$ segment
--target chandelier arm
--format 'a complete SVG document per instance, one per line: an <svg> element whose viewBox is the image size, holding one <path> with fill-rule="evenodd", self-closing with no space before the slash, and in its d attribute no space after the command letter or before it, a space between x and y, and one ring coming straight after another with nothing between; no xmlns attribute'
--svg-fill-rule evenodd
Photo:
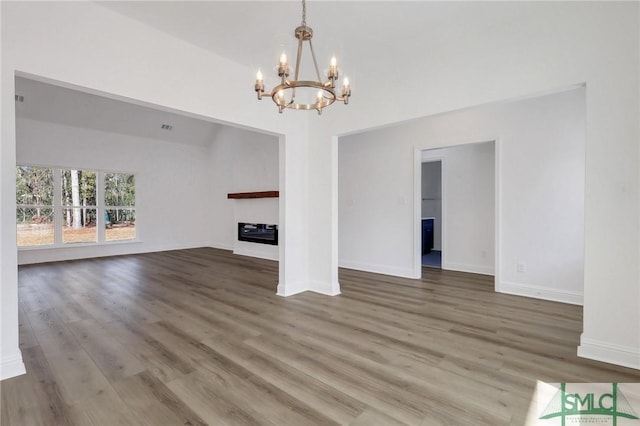
<svg viewBox="0 0 640 426"><path fill-rule="evenodd" d="M296 61L295 70L294 80L298 81L301 61L302 52L303 48L303 39L299 39L298 41L298 45Z"/></svg>
<svg viewBox="0 0 640 426"><path fill-rule="evenodd" d="M294 81L298 81L302 54L303 46L303 38L299 38L298 41L298 46L296 60L294 77ZM291 103L292 102L293 104L295 97L296 92L295 89L295 85L292 91Z"/></svg>
<svg viewBox="0 0 640 426"><path fill-rule="evenodd" d="M317 63L316 58L311 39L308 40L314 65L316 73L318 80L318 82L322 82L322 79L320 75L319 69Z"/></svg>

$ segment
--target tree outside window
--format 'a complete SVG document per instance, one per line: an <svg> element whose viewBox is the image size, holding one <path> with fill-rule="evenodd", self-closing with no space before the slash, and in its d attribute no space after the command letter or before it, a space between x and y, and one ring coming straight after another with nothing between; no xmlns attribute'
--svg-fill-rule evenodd
<svg viewBox="0 0 640 426"><path fill-rule="evenodd" d="M96 222L97 203L96 202L96 171L91 171L68 169L61 170L61 200L63 208L63 218L62 237L63 243L89 243L97 241Z"/></svg>
<svg viewBox="0 0 640 426"><path fill-rule="evenodd" d="M57 247L63 244L82 243L99 243L113 241L130 240L136 238L135 175L127 173L101 172L77 169L64 169L34 166L17 166L16 171L16 203L17 243L18 247L50 246Z"/></svg>
<svg viewBox="0 0 640 426"><path fill-rule="evenodd" d="M53 205L54 183L53 168L25 166L18 166L16 170L17 242L18 246L35 246L50 245L54 243L54 210Z"/></svg>
<svg viewBox="0 0 640 426"><path fill-rule="evenodd" d="M135 177L133 174L119 173L105 173L105 189L104 194L106 210L105 211L105 225L106 223L105 238L106 241L111 241L132 239L136 237L135 218Z"/></svg>

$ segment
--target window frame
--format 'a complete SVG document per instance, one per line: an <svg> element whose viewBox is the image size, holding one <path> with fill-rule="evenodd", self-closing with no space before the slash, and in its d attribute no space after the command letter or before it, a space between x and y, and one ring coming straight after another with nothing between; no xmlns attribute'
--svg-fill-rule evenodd
<svg viewBox="0 0 640 426"><path fill-rule="evenodd" d="M103 210L101 214L99 214L100 218L105 222L101 227L102 231L101 233L105 243L112 244L110 243L124 242L133 240L137 240L138 236L137 227L137 210L136 206L137 192L136 184L137 178L137 173L121 172L111 171L101 172L100 179L101 185L101 199L103 203ZM106 228L105 214L103 214L109 210L129 210L134 212L134 214L136 225L136 236L132 239L110 240L106 240L107 235ZM106 201L106 174L124 174L133 176L134 182L134 201L133 205L108 205Z"/></svg>
<svg viewBox="0 0 640 426"><path fill-rule="evenodd" d="M69 168L66 167L58 169L59 175L57 182L58 182L60 213L60 242L64 247L75 246L79 244L93 245L99 242L99 229L98 218L100 209L99 207L98 188L99 184L98 181L100 177L100 171L77 168ZM63 196L64 190L62 182L63 173L66 171L72 172L70 171L75 170L78 172L91 172L95 174L95 205L74 205L73 202L66 204L66 201ZM75 211L73 210L80 209L95 210L96 214L96 220L95 241L65 242L64 240L65 222L66 224L65 215L67 210ZM54 231L58 230L56 227Z"/></svg>
<svg viewBox="0 0 640 426"><path fill-rule="evenodd" d="M92 247L117 244L140 243L136 202L130 206L107 206L105 198L105 175L112 173L133 175L136 200L138 190L137 185L138 173L127 171L102 170L79 167L63 166L49 166L37 164L20 163L16 165L16 169L20 167L32 167L47 168L53 170L53 190L52 205L34 206L16 203L16 209L21 208L43 208L52 209L54 238L52 244L30 245L19 245L16 237L16 246L19 251L84 247ZM65 205L62 196L62 170L76 170L96 173L96 205L86 206ZM64 215L65 209L81 208L96 209L96 242L63 242ZM106 240L106 230L105 211L114 209L125 210L133 210L135 215L135 237L130 239ZM18 223L16 218L16 233Z"/></svg>

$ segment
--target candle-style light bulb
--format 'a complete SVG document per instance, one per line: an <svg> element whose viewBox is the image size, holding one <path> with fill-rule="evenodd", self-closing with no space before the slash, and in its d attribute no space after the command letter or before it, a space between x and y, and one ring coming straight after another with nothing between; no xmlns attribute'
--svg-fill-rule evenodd
<svg viewBox="0 0 640 426"><path fill-rule="evenodd" d="M285 53L283 52L280 57L280 60L278 68L278 76L283 78L283 82L284 82L284 78L288 76L289 74L289 69L287 63L287 58Z"/></svg>
<svg viewBox="0 0 640 426"><path fill-rule="evenodd" d="M335 79L338 78L337 60L336 60L335 56L333 56L330 61L330 65L328 75L328 77L331 81L331 87L334 88L335 86Z"/></svg>
<svg viewBox="0 0 640 426"><path fill-rule="evenodd" d="M343 81L342 93L343 101L346 104L344 105L348 104L349 98L351 96L351 92L348 78L346 76Z"/></svg>
<svg viewBox="0 0 640 426"><path fill-rule="evenodd" d="M264 85L263 76L260 70L260 68L257 72L256 77L256 82L254 88L257 94L258 99L260 100L262 99L262 95L264 91Z"/></svg>
<svg viewBox="0 0 640 426"><path fill-rule="evenodd" d="M322 102L323 97L323 93L322 90L319 90L317 94L317 100L318 102Z"/></svg>

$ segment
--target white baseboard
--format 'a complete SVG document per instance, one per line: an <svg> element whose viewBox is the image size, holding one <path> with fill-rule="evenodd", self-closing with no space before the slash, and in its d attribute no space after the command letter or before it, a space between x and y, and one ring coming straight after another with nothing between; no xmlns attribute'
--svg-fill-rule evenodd
<svg viewBox="0 0 640 426"><path fill-rule="evenodd" d="M212 242L214 243L209 243L207 246L211 248L226 250L233 251L233 244L224 243Z"/></svg>
<svg viewBox="0 0 640 426"><path fill-rule="evenodd" d="M495 276L494 266L475 265L458 263L446 262L442 262L442 270L449 270L454 271L471 273Z"/></svg>
<svg viewBox="0 0 640 426"><path fill-rule="evenodd" d="M177 250L191 249L211 246L210 242L198 242L156 245L145 244L144 241L136 240L132 241L126 241L92 245L72 246L64 247L31 249L18 252L18 265L34 264L41 263L104 257L150 253Z"/></svg>
<svg viewBox="0 0 640 426"><path fill-rule="evenodd" d="M288 283L286 286L280 283L278 284L277 291L277 296L288 297L304 292L309 291L328 296L336 296L340 294L340 287L339 283L335 283L335 284L317 281L306 282L301 281L293 283Z"/></svg>
<svg viewBox="0 0 640 426"><path fill-rule="evenodd" d="M508 282L503 281L497 284L496 292L535 298L576 305L583 305L583 293L579 292L552 288L520 283Z"/></svg>
<svg viewBox="0 0 640 426"><path fill-rule="evenodd" d="M190 243L174 244L157 247L154 248L149 251L148 250L140 251L140 253L155 252L171 251L176 250L183 250L201 248L210 246L210 242L193 242L195 243Z"/></svg>
<svg viewBox="0 0 640 426"><path fill-rule="evenodd" d="M283 297L287 297L295 295L309 290L309 282L299 281L297 282L290 282L285 285L281 283L278 283L276 295Z"/></svg>
<svg viewBox="0 0 640 426"><path fill-rule="evenodd" d="M234 254L264 259L278 261L279 256L278 253L273 254L269 253L259 250L251 250L253 249L235 247L233 250Z"/></svg>
<svg viewBox="0 0 640 426"><path fill-rule="evenodd" d="M334 283L330 283L318 281L312 281L310 291L324 295L331 296L335 296L341 294L340 289L340 285L338 282Z"/></svg>
<svg viewBox="0 0 640 426"><path fill-rule="evenodd" d="M339 262L339 267L356 270L393 276L416 279L415 278L413 267L409 268L399 268L394 266L386 265L372 264L354 261L343 260Z"/></svg>
<svg viewBox="0 0 640 426"><path fill-rule="evenodd" d="M18 376L26 373L26 371L21 352L19 349L17 353L7 357L3 357L0 363L0 380L3 380Z"/></svg>
<svg viewBox="0 0 640 426"><path fill-rule="evenodd" d="M624 346L600 341L593 339L581 337L581 343L578 347L577 354L580 357L636 369L640 369L640 348Z"/></svg>

